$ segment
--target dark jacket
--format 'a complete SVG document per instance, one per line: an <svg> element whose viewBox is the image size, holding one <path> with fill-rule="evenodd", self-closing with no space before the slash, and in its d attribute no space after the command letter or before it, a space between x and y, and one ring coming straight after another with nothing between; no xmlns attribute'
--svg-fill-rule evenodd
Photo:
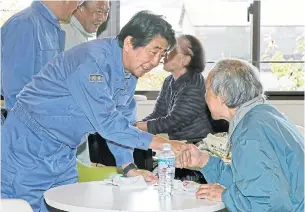
<svg viewBox="0 0 305 212"><path fill-rule="evenodd" d="M152 113L142 120L147 122L148 128L148 132L153 134L166 133L168 134L170 139L175 140L188 140L206 137L208 133L213 133L212 127L210 121L210 117L205 100L205 83L204 78L201 73L197 73L187 72L175 81L172 75L168 76L165 80L161 91L157 99L153 113Z"/></svg>

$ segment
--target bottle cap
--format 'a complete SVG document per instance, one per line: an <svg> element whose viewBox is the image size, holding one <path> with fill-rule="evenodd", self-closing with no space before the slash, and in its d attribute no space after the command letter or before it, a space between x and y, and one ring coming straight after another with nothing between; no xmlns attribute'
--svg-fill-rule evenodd
<svg viewBox="0 0 305 212"><path fill-rule="evenodd" d="M164 143L163 146L163 150L171 150L171 144L167 143Z"/></svg>

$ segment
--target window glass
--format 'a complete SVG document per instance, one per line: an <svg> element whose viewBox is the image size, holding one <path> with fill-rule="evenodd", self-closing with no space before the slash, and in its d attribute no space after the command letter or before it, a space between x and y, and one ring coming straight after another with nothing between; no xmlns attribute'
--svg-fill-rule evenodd
<svg viewBox="0 0 305 212"><path fill-rule="evenodd" d="M305 1L301 0L283 1L272 1L269 0L265 1L261 1L261 32L260 55L261 59L260 70L262 81L263 79L265 90L274 91L280 90L284 91L299 90L304 90L304 63L300 62L305 60L304 24L305 16L304 10L305 6Z"/></svg>
<svg viewBox="0 0 305 212"><path fill-rule="evenodd" d="M2 26L9 17L10 17L21 10L27 7L31 4L32 0L0 0L0 26Z"/></svg>

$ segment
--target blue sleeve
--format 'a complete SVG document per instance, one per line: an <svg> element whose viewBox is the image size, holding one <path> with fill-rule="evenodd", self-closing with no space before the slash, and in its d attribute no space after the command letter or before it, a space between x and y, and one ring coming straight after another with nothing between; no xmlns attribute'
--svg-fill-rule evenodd
<svg viewBox="0 0 305 212"><path fill-rule="evenodd" d="M204 176L207 182L210 183L218 183L226 187L229 187L233 182L233 177L232 173L231 166L230 164L225 164L224 161L219 158L214 156L210 156L210 158L208 162L205 167L200 170L200 171Z"/></svg>
<svg viewBox="0 0 305 212"><path fill-rule="evenodd" d="M234 183L229 186L222 194L222 199L229 211L292 211L293 207L289 194L291 189L284 174L277 158L270 156L262 147L260 142L256 140L247 140L240 144L234 155L236 159L233 164L236 171L236 176L234 176Z"/></svg>
<svg viewBox="0 0 305 212"><path fill-rule="evenodd" d="M6 107L11 108L16 101L16 95L22 90L25 85L31 81L34 71L35 59L35 39L33 33L33 24L29 21L23 21L14 20L4 25L1 29L1 38L2 46L1 50L2 56L1 64L2 80L2 89L5 100Z"/></svg>
<svg viewBox="0 0 305 212"><path fill-rule="evenodd" d="M132 126L127 118L121 112L116 109L116 105L112 98L107 80L107 76L99 66L94 62L86 62L88 63L81 64L66 80L67 87L75 100L82 109L89 120L100 135L106 139L114 142L125 147L144 149L148 149L153 138L153 135L142 131ZM103 80L93 82L89 80L89 74L101 75Z"/></svg>
<svg viewBox="0 0 305 212"><path fill-rule="evenodd" d="M111 141L107 140L107 144L110 150L114 156L116 160L116 165L119 167L125 164L134 162L133 157L133 153L134 149L133 148L129 148L123 147ZM129 102L127 106L120 109L120 112L128 119L130 124L133 125L136 121L136 103L133 97L131 97L128 102Z"/></svg>
<svg viewBox="0 0 305 212"><path fill-rule="evenodd" d="M119 167L123 165L128 163L132 163L134 162L133 157L133 148L129 148L118 144L111 141L107 140L107 144L110 150L114 156L116 160L116 166Z"/></svg>

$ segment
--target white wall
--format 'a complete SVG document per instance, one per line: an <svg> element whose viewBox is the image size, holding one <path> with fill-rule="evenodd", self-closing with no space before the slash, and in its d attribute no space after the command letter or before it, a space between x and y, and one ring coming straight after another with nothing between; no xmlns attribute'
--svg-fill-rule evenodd
<svg viewBox="0 0 305 212"><path fill-rule="evenodd" d="M303 126L304 126L304 101L302 100L272 100L274 101L269 101L269 103L273 104L276 108L286 115L291 121L298 125ZM155 101L153 100L148 100L146 101L142 101L138 102L137 119L140 120L153 111L153 109Z"/></svg>

